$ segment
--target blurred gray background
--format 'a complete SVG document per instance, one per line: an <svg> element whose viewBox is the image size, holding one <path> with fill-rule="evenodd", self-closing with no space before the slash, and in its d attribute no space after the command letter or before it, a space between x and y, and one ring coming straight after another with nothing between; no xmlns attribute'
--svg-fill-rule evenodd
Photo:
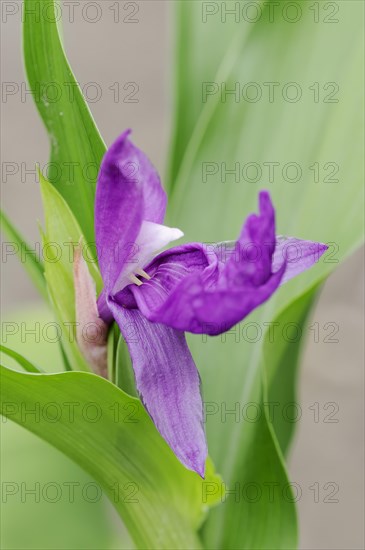
<svg viewBox="0 0 365 550"><path fill-rule="evenodd" d="M300 391L302 414L289 462L290 478L301 486L302 495L298 502L301 534L301 548L308 550L331 549L364 549L363 519L364 515L364 410L363 337L364 331L363 308L363 253L359 250L333 274L327 282L313 313L313 324L338 323L338 343L315 342L313 336L309 337L302 361ZM66 50L77 79L93 100L96 88L102 96L89 105L107 145L125 128L133 127L135 139L163 174L165 164L170 128L171 100L172 34L171 1L138 1L139 13L130 16L139 23L126 23L121 20L134 10L121 11L119 23L115 22L115 13L111 8L113 2L99 2L103 9L102 17L95 23L85 20L80 8L76 9L73 23L66 19L64 31ZM38 240L36 219L42 219L40 195L34 175L25 172L34 169L34 163L47 164L48 140L30 95L24 93L26 88L21 51L21 20L19 12L2 19L2 83L13 83L16 91L2 100L2 190L3 208L30 241ZM36 302L38 298L16 258L10 258L4 267L1 288L3 311L8 311ZM122 89L130 82L139 87L136 104L122 102L133 88ZM328 423L324 418L333 411L336 423ZM319 422L314 422L314 414L318 408ZM94 18L95 12L90 8L89 19ZM120 93L119 102L115 96L116 88Z"/></svg>

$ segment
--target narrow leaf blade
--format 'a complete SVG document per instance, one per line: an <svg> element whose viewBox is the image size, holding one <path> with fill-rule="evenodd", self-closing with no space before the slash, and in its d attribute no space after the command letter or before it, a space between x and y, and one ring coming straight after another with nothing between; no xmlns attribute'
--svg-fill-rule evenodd
<svg viewBox="0 0 365 550"><path fill-rule="evenodd" d="M3 243L12 245L22 260L23 256L26 260L21 262L33 283L40 293L43 298L47 299L46 285L44 275L44 267L43 263L36 255L34 251L11 222L4 212L0 210L0 220L1 228L5 235L11 240L10 243Z"/></svg>
<svg viewBox="0 0 365 550"><path fill-rule="evenodd" d="M34 373L38 373L42 372L39 368L33 365L33 364L20 354L13 350L2 345L0 345L0 352L1 352L10 357L14 359L25 371Z"/></svg>
<svg viewBox="0 0 365 550"><path fill-rule="evenodd" d="M36 105L48 132L51 147L49 179L65 199L78 221L88 242L94 242L94 202L96 178L102 158L105 152L105 146L96 126L89 109L68 62L61 42L57 23L58 11L55 7L55 0L48 0L44 3L37 0L24 0L24 54L26 71Z"/></svg>

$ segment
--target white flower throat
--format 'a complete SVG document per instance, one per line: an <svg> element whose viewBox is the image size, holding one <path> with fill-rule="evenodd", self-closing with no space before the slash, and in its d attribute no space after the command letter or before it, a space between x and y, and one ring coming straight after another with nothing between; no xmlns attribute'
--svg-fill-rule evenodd
<svg viewBox="0 0 365 550"><path fill-rule="evenodd" d="M127 262L113 289L113 293L116 293L132 283L140 287L144 283L137 277L139 276L149 281L150 277L143 269L148 264L157 253L169 243L179 239L184 236L183 232L176 228L171 228L163 225L148 221L143 221L140 231L135 243L135 253L129 257Z"/></svg>

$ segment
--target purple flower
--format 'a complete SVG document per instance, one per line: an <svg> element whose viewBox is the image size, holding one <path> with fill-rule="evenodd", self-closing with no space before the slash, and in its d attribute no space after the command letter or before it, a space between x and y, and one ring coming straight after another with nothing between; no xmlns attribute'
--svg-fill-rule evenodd
<svg viewBox="0 0 365 550"><path fill-rule="evenodd" d="M99 315L106 324L116 320L128 345L135 373L136 387L145 406L160 433L183 464L203 477L207 452L200 389L200 378L185 340L184 331L216 335L228 330L270 297L280 284L312 266L327 249L326 245L295 239L275 236L275 213L268 191L259 194L259 213L248 216L236 243L222 243L214 247L198 243L185 244L155 255L170 242L183 236L182 231L161 225L164 218L167 200L158 175L146 156L129 141L130 131L125 131L106 152L99 174L95 206L96 236L99 264L105 288L98 300Z"/></svg>

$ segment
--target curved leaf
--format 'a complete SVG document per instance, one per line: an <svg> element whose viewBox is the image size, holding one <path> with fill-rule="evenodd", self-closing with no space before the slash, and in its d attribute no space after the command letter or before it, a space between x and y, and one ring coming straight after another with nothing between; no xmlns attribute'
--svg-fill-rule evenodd
<svg viewBox="0 0 365 550"><path fill-rule="evenodd" d="M28 372L39 373L41 372L41 370L33 365L32 363L25 358L20 354L13 350L2 345L0 345L0 352L1 352L10 357L14 359L22 368Z"/></svg>
<svg viewBox="0 0 365 550"><path fill-rule="evenodd" d="M25 257L25 261L22 260L21 262L35 286L41 294L43 298L48 299L44 275L44 267L42 262L36 255L34 251L31 247L25 240L19 232L13 225L3 211L0 210L0 219L1 229L7 237L11 239L11 244L16 247L15 249L18 254ZM4 243L5 246L8 243Z"/></svg>
<svg viewBox="0 0 365 550"><path fill-rule="evenodd" d="M264 338L263 349L265 372L265 386L267 390L267 402L276 404L280 413L272 415L271 421L279 444L283 453L287 454L294 433L295 423L288 421L287 415L282 413L290 403L297 403L296 385L301 351L305 340L304 336L306 332L309 315L317 296L321 284L320 282L295 300L276 317L272 324L272 330L268 330ZM275 333L275 327L280 328Z"/></svg>
<svg viewBox="0 0 365 550"><path fill-rule="evenodd" d="M49 444L13 422L1 417L1 468L2 486L1 547L9 549L24 548L44 550L72 550L86 548L92 550L131 549L133 544L123 531L101 489L92 478L73 462Z"/></svg>
<svg viewBox="0 0 365 550"><path fill-rule="evenodd" d="M183 467L157 432L152 422L139 401L128 396L109 382L92 374L71 372L56 374L23 374L2 367L2 414L25 427L47 441L73 459L98 481L122 517L137 546L141 548L201 548L200 543L195 533L204 516L207 506L221 497L219 493L203 504L201 496L203 481L196 475ZM37 418L33 415L21 415L20 408L13 405L20 402L25 403L28 409L37 405L43 412L50 402L58 405L54 413L42 414ZM213 474L209 465L207 482L218 483L219 478Z"/></svg>

